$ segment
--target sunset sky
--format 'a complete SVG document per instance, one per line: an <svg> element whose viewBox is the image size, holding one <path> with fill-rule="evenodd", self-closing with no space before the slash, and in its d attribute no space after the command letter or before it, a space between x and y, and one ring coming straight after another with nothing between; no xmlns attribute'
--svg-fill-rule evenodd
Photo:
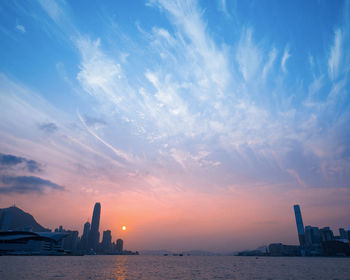
<svg viewBox="0 0 350 280"><path fill-rule="evenodd" d="M82 232L83 224L91 219L94 202L101 202L101 230L111 229L113 240L122 237L127 249L199 249L217 251L231 251L254 248L274 242L297 244L297 235L292 204L300 204L305 225L330 226L338 235L338 227L350 227L350 1L224 1L165 1L161 0L131 1L18 1L0 1L0 209L15 204L35 217L40 224L53 229L58 226ZM127 230L122 232L121 225L127 225Z"/></svg>

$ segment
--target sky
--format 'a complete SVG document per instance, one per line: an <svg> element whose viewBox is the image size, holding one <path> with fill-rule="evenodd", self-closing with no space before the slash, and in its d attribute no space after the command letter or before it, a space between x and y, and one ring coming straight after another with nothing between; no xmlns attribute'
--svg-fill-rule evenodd
<svg viewBox="0 0 350 280"><path fill-rule="evenodd" d="M349 94L350 46L350 1L236 1L232 0L204 1L177 0L93 1L13 1L0 2L0 209L15 204L35 217L40 224L53 229L59 226L82 232L83 224L91 218L94 202L101 202L101 230L111 229L113 239L123 238L127 249L137 250L150 249L231 251L249 249L275 242L298 244L293 205L300 204L305 225L331 226L337 235L338 227L350 227L350 98ZM121 232L121 225L127 225L127 231Z"/></svg>

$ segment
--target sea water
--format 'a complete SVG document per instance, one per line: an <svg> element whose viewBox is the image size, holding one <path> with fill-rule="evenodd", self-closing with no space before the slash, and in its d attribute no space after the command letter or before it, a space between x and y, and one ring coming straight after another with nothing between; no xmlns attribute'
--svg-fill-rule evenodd
<svg viewBox="0 0 350 280"><path fill-rule="evenodd" d="M350 258L275 257L246 257L224 256L138 256L12 256L0 256L0 280L36 279L74 279L78 280L93 279L114 279L118 280L135 279L155 280L162 279L235 279L243 280L248 279L344 279L350 279Z"/></svg>

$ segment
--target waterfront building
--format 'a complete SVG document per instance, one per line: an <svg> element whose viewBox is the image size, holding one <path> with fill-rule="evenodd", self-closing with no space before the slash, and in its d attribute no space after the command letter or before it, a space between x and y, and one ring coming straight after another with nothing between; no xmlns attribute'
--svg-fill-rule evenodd
<svg viewBox="0 0 350 280"><path fill-rule="evenodd" d="M269 254L272 256L299 256L300 254L300 250L299 246L293 245L285 245L281 243L274 243L269 245Z"/></svg>
<svg viewBox="0 0 350 280"><path fill-rule="evenodd" d="M63 245L62 240L70 234L63 232L42 232L20 231L0 231L0 254L17 255L61 255L65 254L63 249Z"/></svg>
<svg viewBox="0 0 350 280"><path fill-rule="evenodd" d="M100 233L99 232L100 217L101 211L101 206L99 202L97 202L94 207L92 219L90 232L89 235L88 244L89 250L92 250L96 252L98 246Z"/></svg>

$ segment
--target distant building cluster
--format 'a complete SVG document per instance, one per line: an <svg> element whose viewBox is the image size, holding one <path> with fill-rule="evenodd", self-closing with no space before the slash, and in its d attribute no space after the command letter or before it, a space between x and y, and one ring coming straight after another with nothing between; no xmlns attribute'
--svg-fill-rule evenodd
<svg viewBox="0 0 350 280"><path fill-rule="evenodd" d="M268 246L262 246L254 250L248 250L237 253L240 256L350 256L350 227L347 231L343 228L339 228L339 235L336 237L330 227L325 227L321 228L309 225L304 227L301 211L299 205L294 205L294 211L296 222L298 237L299 241L299 245L287 245L280 243L273 243Z"/></svg>
<svg viewBox="0 0 350 280"><path fill-rule="evenodd" d="M123 239L117 239L116 242L112 242L112 235L110 230L103 231L102 240L103 241L99 242L100 238L99 226L100 222L101 211L101 207L100 203L96 203L94 207L91 223L87 222L84 224L83 233L80 239L77 231L68 231L63 229L62 226L55 230L55 232L63 232L71 234L63 240L63 248L67 251L74 253L86 254L133 254L129 251L124 251L123 246Z"/></svg>
<svg viewBox="0 0 350 280"><path fill-rule="evenodd" d="M122 239L117 239L116 242L112 242L112 235L110 230L103 231L102 242L99 242L100 238L99 228L101 212L101 203L96 203L94 207L91 224L89 222L85 222L82 236L80 238L78 231L66 230L61 226L57 228L53 232L40 226L36 222L32 216L16 207L10 207L0 212L0 254L29 255L65 255L69 254L80 255L88 254L92 255L99 254L110 254L123 255L138 254L138 252L124 251ZM36 232L33 231L33 225L34 225Z"/></svg>
<svg viewBox="0 0 350 280"><path fill-rule="evenodd" d="M339 235L335 236L330 227L325 227L321 228L309 225L304 227L301 211L299 205L294 205L294 210L299 242L299 246L288 245L284 245L280 243L269 244L269 254L275 256L294 256L298 255L305 256L350 256L350 229L346 230L343 228L339 228Z"/></svg>

